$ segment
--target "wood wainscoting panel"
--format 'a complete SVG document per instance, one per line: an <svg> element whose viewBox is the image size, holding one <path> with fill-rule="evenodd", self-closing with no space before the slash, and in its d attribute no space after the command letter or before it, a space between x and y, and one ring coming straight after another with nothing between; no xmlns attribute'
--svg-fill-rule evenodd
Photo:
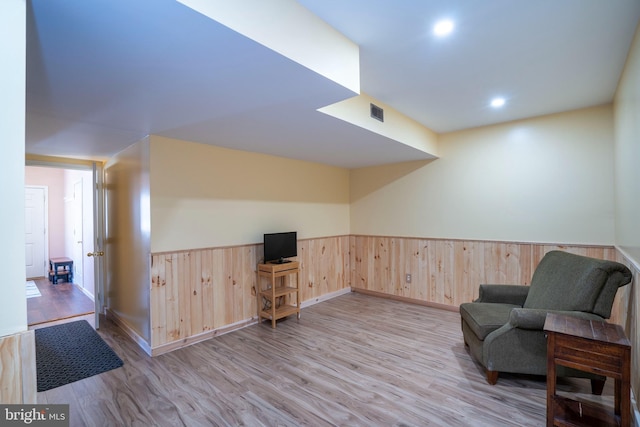
<svg viewBox="0 0 640 427"><path fill-rule="evenodd" d="M242 304L236 303L235 309L239 310L233 318L251 319L256 316L257 309L256 302L256 270L257 260L262 257L262 250L260 247L260 255L258 255L258 245L252 245L233 248L233 254L234 270L239 272L236 279L236 283L234 283L235 301L242 301ZM242 268L247 265L251 265L253 268Z"/></svg>
<svg viewBox="0 0 640 427"><path fill-rule="evenodd" d="M35 351L35 335L33 329L16 334L0 337L0 401L4 404L35 404L37 401L36 364Z"/></svg>
<svg viewBox="0 0 640 427"><path fill-rule="evenodd" d="M168 299L166 293L166 282L165 273L166 275L165 257L159 257L155 259L152 258L150 272L151 278L150 301L154 306L150 307L151 342L160 342L167 334L167 313Z"/></svg>
<svg viewBox="0 0 640 427"><path fill-rule="evenodd" d="M168 344L181 342L187 345L212 336L221 331L226 331L249 324L257 318L256 285L256 268L263 256L262 244L229 247L197 249L172 253L157 253L151 255L151 348L154 355L154 350L163 347L172 350L181 346ZM301 301L318 300L325 295L332 294L349 287L349 236L298 240L298 260L300 264ZM294 276L286 280L295 280Z"/></svg>
<svg viewBox="0 0 640 427"><path fill-rule="evenodd" d="M349 237L345 236L333 237L304 240L298 242L298 255L297 259L300 263L300 298L302 302L322 297L323 295L330 294L350 286L349 279ZM290 276L288 280L295 280L295 276Z"/></svg>
<svg viewBox="0 0 640 427"><path fill-rule="evenodd" d="M188 339L255 317L256 306L255 299L255 270L257 261L255 244L250 246L204 249L156 254L151 255L151 311L152 349L176 341L193 342Z"/></svg>
<svg viewBox="0 0 640 427"><path fill-rule="evenodd" d="M524 243L409 238L399 237L351 236L350 242L351 254L351 285L353 290L365 290L441 305L456 306L477 298L480 284L510 284L529 285L535 268L546 253L552 250L560 250L596 258L616 260L616 250L612 247L551 245ZM412 276L409 284L406 279L407 274Z"/></svg>

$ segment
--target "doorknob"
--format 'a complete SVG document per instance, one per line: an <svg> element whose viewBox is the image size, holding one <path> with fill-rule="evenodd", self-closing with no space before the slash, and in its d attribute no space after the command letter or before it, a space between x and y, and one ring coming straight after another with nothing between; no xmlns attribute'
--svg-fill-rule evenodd
<svg viewBox="0 0 640 427"><path fill-rule="evenodd" d="M93 257L102 256L104 255L104 253L103 251L100 251L96 252L91 252L87 253L87 256L90 257L95 256Z"/></svg>

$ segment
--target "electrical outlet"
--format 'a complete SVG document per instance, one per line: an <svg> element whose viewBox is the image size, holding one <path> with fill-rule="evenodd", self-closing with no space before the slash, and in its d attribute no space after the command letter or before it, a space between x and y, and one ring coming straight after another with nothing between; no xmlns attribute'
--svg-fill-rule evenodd
<svg viewBox="0 0 640 427"><path fill-rule="evenodd" d="M411 283L412 276L410 275L412 274L406 274L406 279L405 277L406 283Z"/></svg>

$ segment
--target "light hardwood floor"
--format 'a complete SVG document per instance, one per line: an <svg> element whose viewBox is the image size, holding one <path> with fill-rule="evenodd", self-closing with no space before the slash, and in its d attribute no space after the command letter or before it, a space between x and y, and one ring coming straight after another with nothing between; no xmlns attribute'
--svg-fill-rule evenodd
<svg viewBox="0 0 640 427"><path fill-rule="evenodd" d="M87 425L196 426L203 425L250 426L540 426L545 424L546 386L544 378L502 375L497 385L490 386L463 346L458 313L353 293L303 309L300 322L293 316L283 321L273 330L268 323L252 326L154 358L147 357L114 323L104 322L99 332L125 362L122 368L38 394L38 403L70 403L71 426ZM561 380L558 389L610 405L614 402L610 380L602 397L591 397L589 380Z"/></svg>

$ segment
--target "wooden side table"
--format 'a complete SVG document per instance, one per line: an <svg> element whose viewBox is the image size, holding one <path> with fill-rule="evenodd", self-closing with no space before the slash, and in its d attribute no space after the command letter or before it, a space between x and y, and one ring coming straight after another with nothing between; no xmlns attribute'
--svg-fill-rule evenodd
<svg viewBox="0 0 640 427"><path fill-rule="evenodd" d="M263 318L271 319L272 328L276 328L276 320L296 313L299 320L300 318L299 270L299 263L296 261L286 263L279 264L273 263L259 264L257 270L257 287L256 291L258 307L258 318L261 323ZM292 274L296 274L295 286L288 286L285 282L286 277ZM278 301L283 297L287 297L291 298L292 294L295 298L295 302L291 300L289 304L279 304ZM269 282L266 288L262 289L261 278L267 278Z"/></svg>
<svg viewBox="0 0 640 427"><path fill-rule="evenodd" d="M606 425L626 427L630 425L630 360L631 346L621 326L601 321L586 320L573 317L549 313L546 318L544 329L547 335L547 426ZM556 365L563 366L615 379L615 396L613 413L608 412L602 407L556 395Z"/></svg>

